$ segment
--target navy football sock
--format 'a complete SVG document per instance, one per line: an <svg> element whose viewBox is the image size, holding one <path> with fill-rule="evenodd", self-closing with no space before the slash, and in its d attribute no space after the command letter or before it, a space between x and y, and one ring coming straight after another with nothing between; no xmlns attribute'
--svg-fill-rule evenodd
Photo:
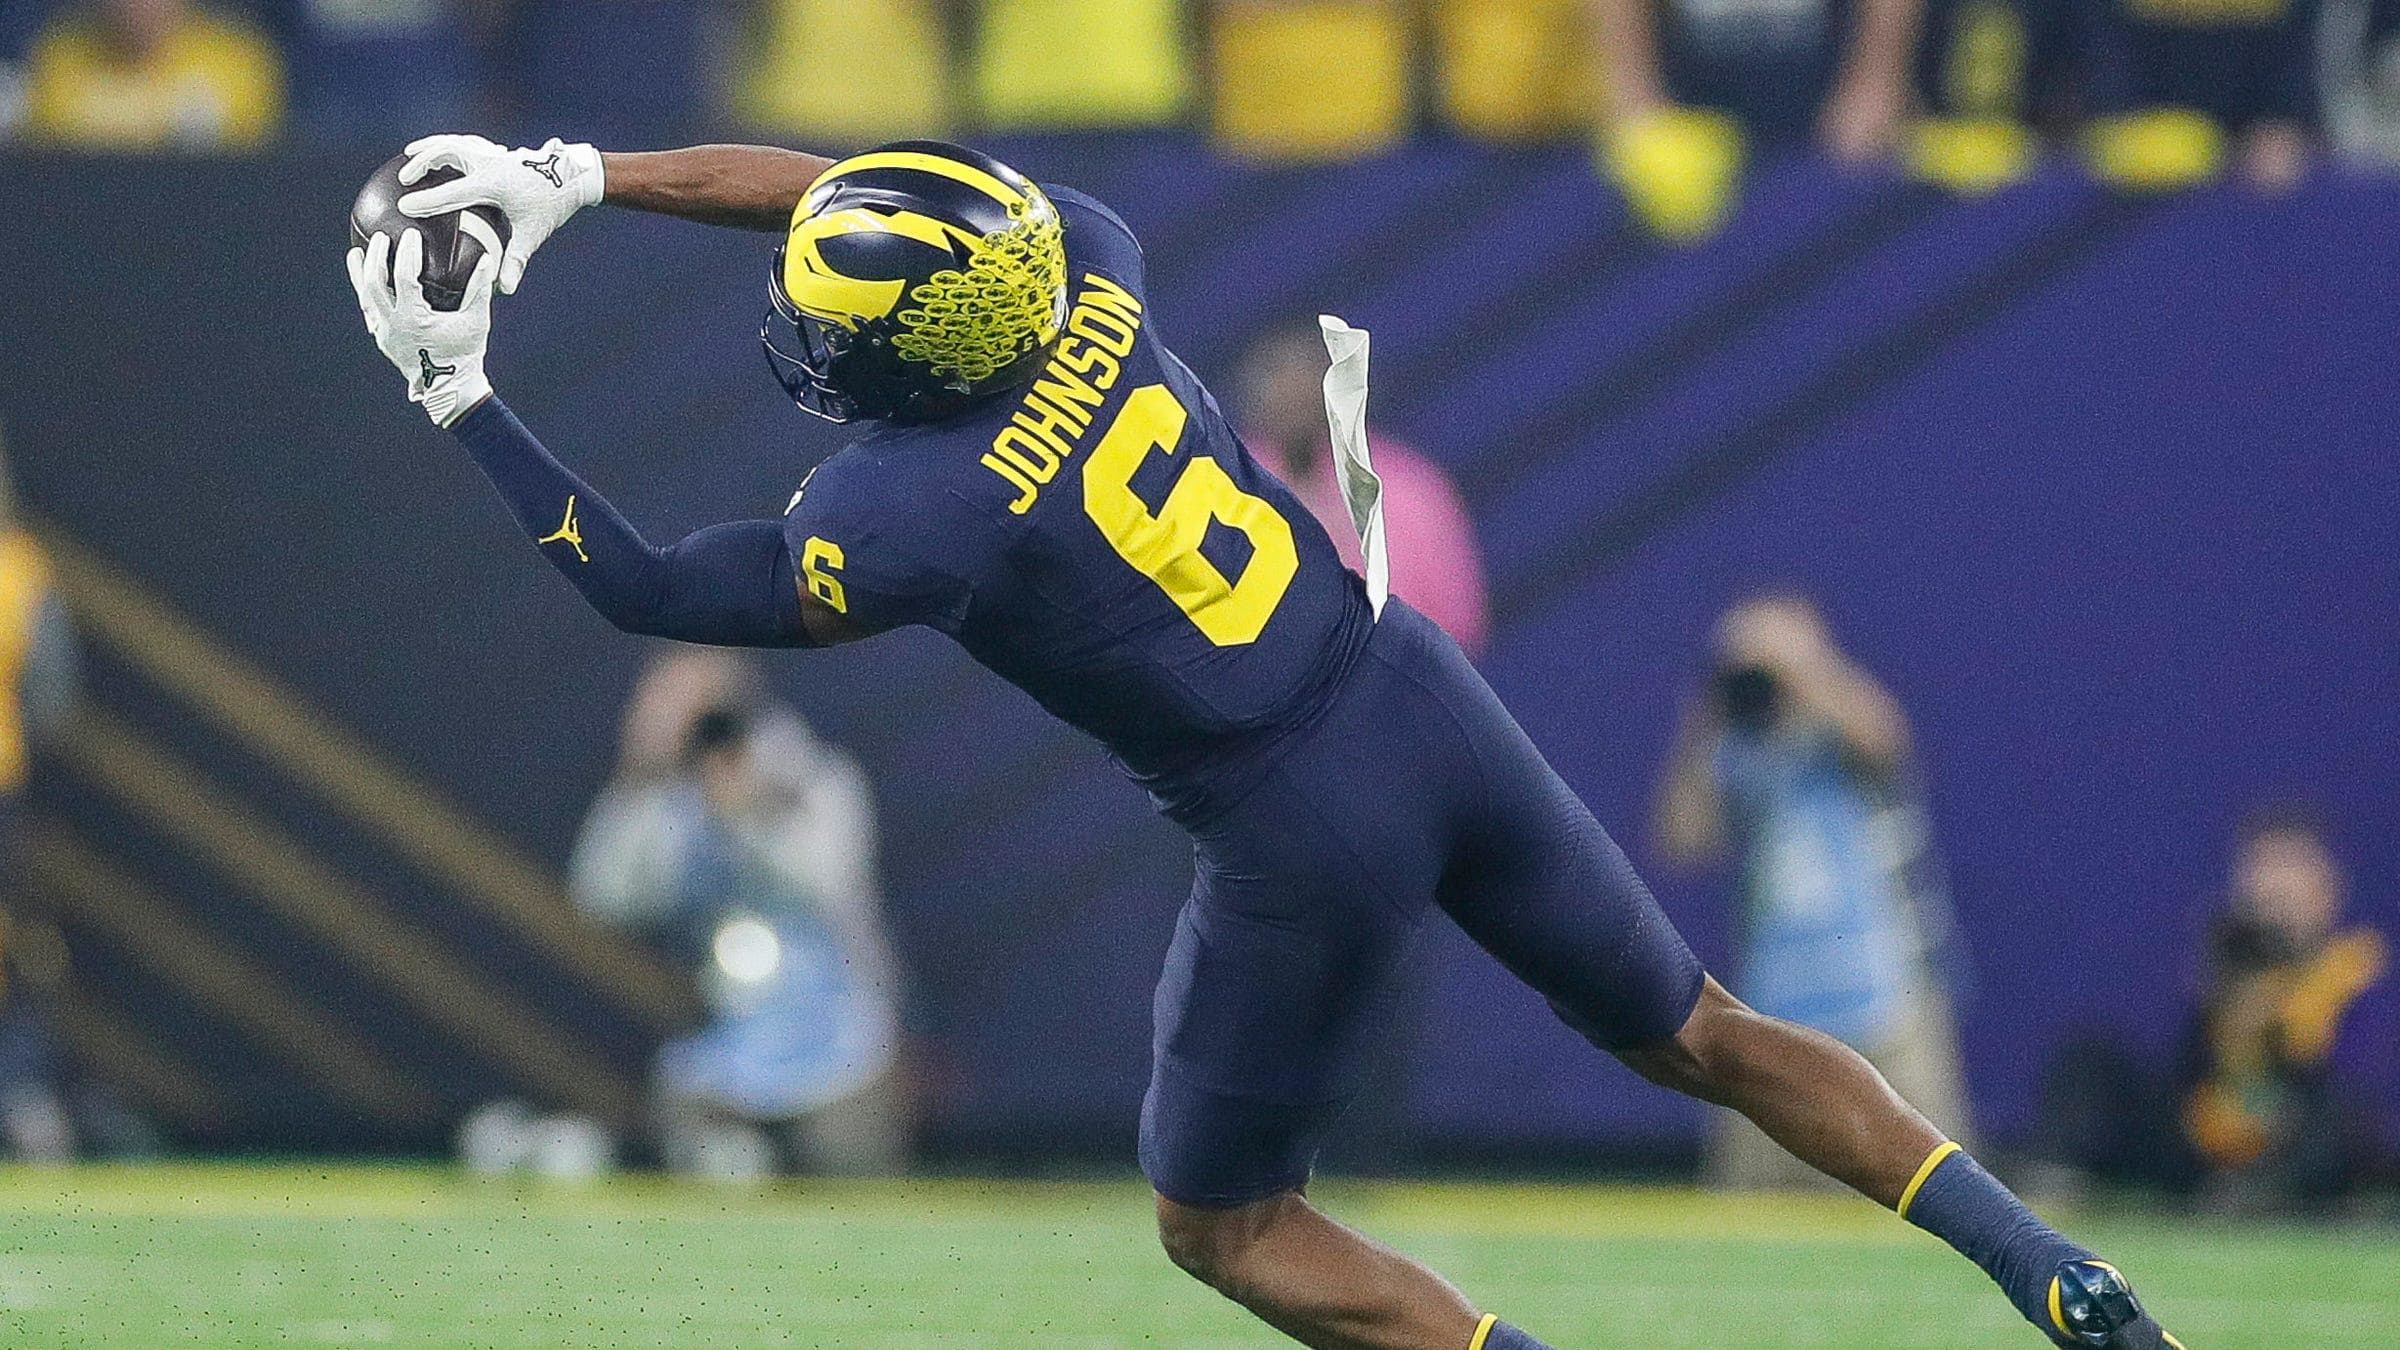
<svg viewBox="0 0 2400 1350"><path fill-rule="evenodd" d="M1487 1327L1479 1327L1476 1339L1470 1343L1470 1350L1553 1350L1549 1346L1526 1333L1494 1318L1489 1318Z"/></svg>
<svg viewBox="0 0 2400 1350"><path fill-rule="evenodd" d="M1931 1156L1899 1206L1900 1216L1945 1241L1987 1273L2028 1320L2047 1332L2053 1329L2048 1310L2048 1289L2058 1266L2065 1261L2091 1259L2094 1253L2072 1242L2035 1216L2019 1199L1955 1144L1946 1144Z"/></svg>

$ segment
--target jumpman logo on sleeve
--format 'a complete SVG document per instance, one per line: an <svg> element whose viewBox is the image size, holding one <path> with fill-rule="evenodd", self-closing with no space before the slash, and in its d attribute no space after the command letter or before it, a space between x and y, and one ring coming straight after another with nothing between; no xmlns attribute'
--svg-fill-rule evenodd
<svg viewBox="0 0 2400 1350"><path fill-rule="evenodd" d="M581 562L588 564L591 559L584 549L577 517L577 498L571 494L567 501L564 519L559 529L550 535L537 540L537 544L547 544L557 542L566 542L572 547Z"/></svg>

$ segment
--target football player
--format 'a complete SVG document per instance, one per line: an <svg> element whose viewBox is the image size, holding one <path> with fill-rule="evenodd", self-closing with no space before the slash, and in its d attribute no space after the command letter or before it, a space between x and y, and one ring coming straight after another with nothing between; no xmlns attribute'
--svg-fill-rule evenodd
<svg viewBox="0 0 2400 1350"><path fill-rule="evenodd" d="M1421 925L1445 915L1546 998L1574 1029L1654 1082L1742 1111L1787 1149L1945 1240L1982 1267L2057 1345L2130 1350L2172 1345L2114 1269L2047 1226L1835 1039L1753 1013L1708 976L1618 849L1448 637L1398 598L1380 607L1304 507L1245 450L1203 386L1159 339L1135 235L1103 204L954 145L902 142L837 162L777 148L725 146L605 156L587 144L515 149L455 134L413 144L405 184L440 166L461 174L402 200L418 218L489 204L509 217L507 252L479 263L460 309L438 312L422 296L422 237L378 235L347 259L368 328L425 410L480 465L545 559L622 630L717 645L818 646L925 624L1102 744L1196 842L1197 873L1157 988L1154 1063L1139 1140L1166 1251L1177 1264L1303 1344L1371 1350L1535 1350L1543 1343L1481 1309L1435 1273L1324 1216L1304 1196L1320 1140L1358 1079L1395 965ZM768 280L767 359L795 403L861 434L807 476L783 519L731 522L655 547L549 453L493 393L484 369L493 289L514 292L534 251L581 207L604 203L780 235Z"/></svg>

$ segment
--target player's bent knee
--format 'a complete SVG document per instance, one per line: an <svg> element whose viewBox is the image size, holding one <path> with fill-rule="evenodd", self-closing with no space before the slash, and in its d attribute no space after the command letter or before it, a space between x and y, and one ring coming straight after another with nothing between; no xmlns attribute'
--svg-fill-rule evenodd
<svg viewBox="0 0 2400 1350"><path fill-rule="evenodd" d="M1240 1207L1219 1209L1186 1206L1162 1196L1156 1200L1160 1241L1169 1259L1180 1269L1239 1302L1251 1253L1288 1197L1276 1197Z"/></svg>
<svg viewBox="0 0 2400 1350"><path fill-rule="evenodd" d="M1160 1197L1157 1203L1158 1231L1161 1244L1169 1260L1178 1268L1205 1282L1213 1236L1212 1227L1207 1221L1204 1211L1196 1211Z"/></svg>

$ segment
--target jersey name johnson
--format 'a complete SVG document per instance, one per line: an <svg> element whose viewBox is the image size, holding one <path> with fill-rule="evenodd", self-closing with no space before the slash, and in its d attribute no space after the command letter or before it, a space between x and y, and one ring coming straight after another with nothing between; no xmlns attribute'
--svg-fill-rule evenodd
<svg viewBox="0 0 2400 1350"><path fill-rule="evenodd" d="M1091 429L1094 415L1123 374L1123 361L1135 348L1143 307L1128 291L1099 274L1086 272L1070 311L1067 327L1050 361L993 440L981 463L1021 493L1008 504L1011 513L1022 515L1037 503L1042 485L1049 483Z"/></svg>

